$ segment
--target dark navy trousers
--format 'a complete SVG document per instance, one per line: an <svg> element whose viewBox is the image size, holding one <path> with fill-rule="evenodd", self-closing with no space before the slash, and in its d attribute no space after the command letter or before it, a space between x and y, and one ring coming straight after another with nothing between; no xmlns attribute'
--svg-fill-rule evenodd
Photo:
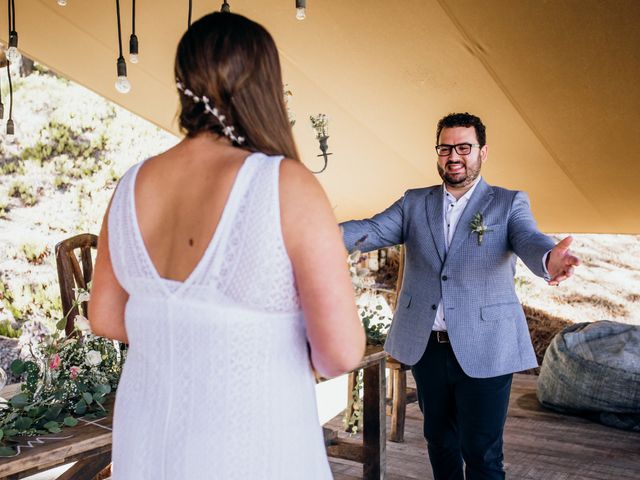
<svg viewBox="0 0 640 480"><path fill-rule="evenodd" d="M464 373L457 360L449 343L438 343L433 333L423 356L411 369L416 382L419 405L424 416L424 433L435 480L496 480L505 478L503 466L503 431L507 414L512 378L512 374L480 379L470 377Z"/></svg>

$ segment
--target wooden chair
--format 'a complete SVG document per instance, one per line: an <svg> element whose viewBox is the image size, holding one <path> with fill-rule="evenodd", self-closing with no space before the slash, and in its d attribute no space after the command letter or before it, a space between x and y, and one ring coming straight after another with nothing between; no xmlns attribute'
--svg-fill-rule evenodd
<svg viewBox="0 0 640 480"><path fill-rule="evenodd" d="M76 295L73 289L80 288L87 290L92 278L93 270L93 263L92 250L97 249L98 238L95 234L83 233L62 241L56 245L55 250L63 314L67 319L65 329L67 336L73 333L76 314L81 314L88 318L88 302L82 302L79 306L75 305ZM80 462L67 473L68 478L91 478L95 480L102 480L110 478L111 474L110 457L110 452L105 452L100 456ZM62 478L67 478L64 474Z"/></svg>
<svg viewBox="0 0 640 480"><path fill-rule="evenodd" d="M88 302L83 302L79 307L74 305L76 297L73 288L79 288L86 289L92 278L93 270L92 249L96 249L98 237L92 234L83 233L62 241L56 245L55 250L63 314L67 319L65 331L68 336L73 332L76 315L81 314L88 318Z"/></svg>
<svg viewBox="0 0 640 480"><path fill-rule="evenodd" d="M406 373L410 367L398 361L391 356L387 356L386 366L390 371L391 375L388 379L387 388L387 396L391 403L387 408L387 414L391 416L391 427L388 439L394 442L403 442L406 411L406 405L417 400L417 395L415 389L411 388L407 388ZM396 286L396 308L403 280L405 255L402 246L399 261L398 275Z"/></svg>

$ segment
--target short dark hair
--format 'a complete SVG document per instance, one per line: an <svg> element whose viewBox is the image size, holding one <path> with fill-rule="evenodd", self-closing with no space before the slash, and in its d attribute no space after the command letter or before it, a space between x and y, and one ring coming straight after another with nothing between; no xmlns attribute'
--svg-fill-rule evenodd
<svg viewBox="0 0 640 480"><path fill-rule="evenodd" d="M205 16L193 23L180 40L175 59L175 78L195 95L207 97L226 119L226 123L235 127L235 135L245 137L242 148L271 155L282 154L290 158L299 159L284 101L281 70L278 52L272 37L265 28L241 15L216 12ZM223 128L218 118L205 113L204 102L194 102L192 98L180 92L179 126L191 138L202 132L224 135Z"/></svg>
<svg viewBox="0 0 640 480"><path fill-rule="evenodd" d="M443 128L464 127L473 127L475 130L478 142L482 148L486 143L486 128L480 118L467 112L463 113L451 113L440 119L437 125L436 138L436 143L438 143L440 134Z"/></svg>

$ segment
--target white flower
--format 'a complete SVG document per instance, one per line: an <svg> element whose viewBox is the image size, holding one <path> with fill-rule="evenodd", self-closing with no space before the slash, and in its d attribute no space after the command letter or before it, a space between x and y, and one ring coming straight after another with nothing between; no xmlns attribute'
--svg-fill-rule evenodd
<svg viewBox="0 0 640 480"><path fill-rule="evenodd" d="M76 315L75 318L75 326L83 333L91 333L91 328L88 320L85 316L81 315Z"/></svg>
<svg viewBox="0 0 640 480"><path fill-rule="evenodd" d="M82 289L76 288L73 289L77 299L77 303L89 302L90 298L90 294L89 292Z"/></svg>
<svg viewBox="0 0 640 480"><path fill-rule="evenodd" d="M92 350L86 353L85 363L90 366L99 366L102 361L102 357L100 353L100 352L96 351L96 350Z"/></svg>

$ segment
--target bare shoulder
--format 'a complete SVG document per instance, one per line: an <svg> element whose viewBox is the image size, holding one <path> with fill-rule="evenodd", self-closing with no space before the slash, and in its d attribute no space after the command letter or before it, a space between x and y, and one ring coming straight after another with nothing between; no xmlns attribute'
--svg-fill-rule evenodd
<svg viewBox="0 0 640 480"><path fill-rule="evenodd" d="M288 199L294 197L298 199L304 198L309 199L317 198L322 199L326 198L322 187L314 175L302 162L286 158L280 163L280 184L281 198L286 201Z"/></svg>
<svg viewBox="0 0 640 480"><path fill-rule="evenodd" d="M290 245L303 240L304 232L313 232L317 236L319 231L324 229L329 230L337 229L337 223L328 199L321 185L314 175L301 162L285 158L281 163L280 169L280 207L282 218L282 224L286 242Z"/></svg>

